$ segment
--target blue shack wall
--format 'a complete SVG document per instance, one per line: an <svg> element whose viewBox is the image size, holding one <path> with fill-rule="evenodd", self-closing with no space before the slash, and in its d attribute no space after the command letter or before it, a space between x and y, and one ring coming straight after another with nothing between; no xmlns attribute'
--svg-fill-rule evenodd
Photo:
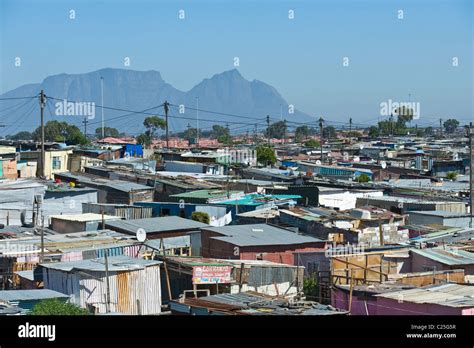
<svg viewBox="0 0 474 348"><path fill-rule="evenodd" d="M123 156L124 158L125 153L127 153L131 156L129 157L143 157L143 149L142 145L136 144L126 144L123 148L122 158Z"/></svg>

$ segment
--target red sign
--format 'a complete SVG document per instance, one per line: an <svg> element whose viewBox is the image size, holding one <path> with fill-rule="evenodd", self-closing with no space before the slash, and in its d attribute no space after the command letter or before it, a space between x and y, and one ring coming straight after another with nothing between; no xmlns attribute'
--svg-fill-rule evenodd
<svg viewBox="0 0 474 348"><path fill-rule="evenodd" d="M193 284L206 284L227 283L231 283L231 276L232 266L193 266Z"/></svg>

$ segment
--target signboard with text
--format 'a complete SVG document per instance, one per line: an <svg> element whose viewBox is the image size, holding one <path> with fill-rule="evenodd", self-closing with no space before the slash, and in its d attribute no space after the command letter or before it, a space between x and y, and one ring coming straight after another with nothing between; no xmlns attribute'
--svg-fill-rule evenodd
<svg viewBox="0 0 474 348"><path fill-rule="evenodd" d="M208 284L231 283L231 275L232 267L228 266L194 266L193 269L193 279L192 277L193 284Z"/></svg>

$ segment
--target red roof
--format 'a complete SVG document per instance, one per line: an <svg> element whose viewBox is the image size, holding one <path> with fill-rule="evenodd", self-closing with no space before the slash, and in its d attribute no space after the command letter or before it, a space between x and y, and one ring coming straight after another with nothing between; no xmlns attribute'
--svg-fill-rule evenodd
<svg viewBox="0 0 474 348"><path fill-rule="evenodd" d="M136 140L132 138L122 138L106 137L106 138L96 141L100 143L117 144L135 144L136 142Z"/></svg>

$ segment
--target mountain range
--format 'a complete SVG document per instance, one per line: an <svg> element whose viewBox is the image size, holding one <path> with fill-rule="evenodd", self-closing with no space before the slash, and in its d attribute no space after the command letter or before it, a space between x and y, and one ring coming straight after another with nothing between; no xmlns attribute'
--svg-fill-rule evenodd
<svg viewBox="0 0 474 348"><path fill-rule="evenodd" d="M244 78L237 69L226 71L205 79L187 91L181 91L164 81L160 73L154 70L142 71L123 69L107 68L83 74L60 74L47 77L40 83L24 85L3 94L0 98L18 98L37 95L43 89L48 99L44 122L51 120L65 121L83 128L84 114L77 113L73 116L58 111L60 101L74 102L95 103L95 117L90 116L87 125L89 134L94 133L96 128L101 127L101 76L103 80L104 115L106 126L116 128L128 134L135 135L144 131L143 121L147 114L131 113L130 111L142 111L147 109L150 114L164 115L162 104L166 99L171 105L169 115L170 132L180 131L189 126L196 127L197 109L199 110L199 128L210 129L213 124L228 124L232 132L238 133L248 130L252 132L257 122L259 131L266 127L265 115L270 115L272 122L284 119L300 122L315 121L310 116L296 109L292 114L288 114L288 103L275 88L261 81L256 80L250 81ZM0 107L0 123L5 125L0 131L3 136L23 130L33 131L40 123L39 103L37 99L25 100L2 100Z"/></svg>

